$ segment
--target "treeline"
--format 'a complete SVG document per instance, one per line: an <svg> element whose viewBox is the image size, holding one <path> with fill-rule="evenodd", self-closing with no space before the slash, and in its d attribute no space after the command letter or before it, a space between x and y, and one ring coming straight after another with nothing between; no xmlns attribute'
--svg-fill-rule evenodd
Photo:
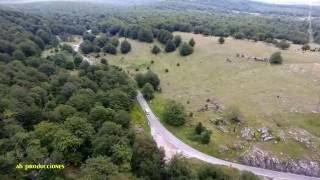
<svg viewBox="0 0 320 180"><path fill-rule="evenodd" d="M218 177L229 177L237 179L245 177L257 177L250 173L235 171L231 174L226 170L215 167L208 167L212 173L197 171L184 159L180 157L176 157L168 163L165 162L163 151L158 149L155 143L149 138L137 136L131 124L130 112L136 97L135 84L121 69L104 63L98 66L92 65L85 61L68 45L57 45L46 57L42 55L44 49L53 47L54 38L49 38L43 49L35 44L27 51L19 45L8 51L2 51L2 58L0 62L0 166L0 179L63 179L67 178L82 179L128 179L137 177L143 179L204 179ZM29 36L34 36L38 30L32 31L27 28L40 21L32 22L34 18L27 15L21 16L15 12L3 11L7 21L1 23L12 30L2 31L2 37L15 37L11 43L19 38L23 41L32 41ZM67 170L29 170L14 168L19 164L63 164ZM20 19L31 24L26 27L17 23ZM76 170L75 177L68 176L69 169ZM18 49L23 56L15 56ZM50 33L50 28L45 30Z"/></svg>
<svg viewBox="0 0 320 180"><path fill-rule="evenodd" d="M174 6L169 2L156 3L155 5L117 7L101 4L97 5L93 4L77 3L50 3L34 5L19 7L27 11L37 13L54 20L56 24L69 26L70 24L92 30L93 34L103 33L107 33L112 36L117 34L124 37L128 37L146 42L152 42L152 37L157 38L158 31L165 30L171 33L175 31L199 33L205 35L224 36L232 36L239 39L249 39L269 42L274 39L285 39L298 44L305 44L308 40L308 20L300 20L295 17L277 16L266 16L252 15L248 13L238 12L222 11L218 9L210 9L203 8L201 13L192 6L187 6L182 2L173 2ZM196 2L204 7L208 3L202 2Z"/></svg>
<svg viewBox="0 0 320 180"><path fill-rule="evenodd" d="M48 47L53 47L58 45L58 41L56 37L52 33L48 26L47 22L39 17L13 11L7 11L0 9L0 27L1 25L0 34L0 61L4 62L8 62L14 59L20 60L34 56L40 55L41 51Z"/></svg>

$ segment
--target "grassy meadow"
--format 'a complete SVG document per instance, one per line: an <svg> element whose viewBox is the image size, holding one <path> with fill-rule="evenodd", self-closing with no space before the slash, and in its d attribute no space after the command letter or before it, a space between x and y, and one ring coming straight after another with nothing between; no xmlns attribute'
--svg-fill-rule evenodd
<svg viewBox="0 0 320 180"><path fill-rule="evenodd" d="M275 65L235 56L239 53L249 57L269 58L272 53L279 51L279 49L270 44L227 38L225 44L218 44L218 37L205 37L201 35L186 33L174 33L181 36L184 41L194 38L196 42L194 53L186 57L181 57L177 51L173 53L164 53L162 45L155 43L162 47L162 52L154 56L150 51L153 45L129 39L132 46L132 51L125 55L106 55L100 54L102 58L106 58L110 64L119 66L133 76L137 73L147 71L148 67L160 76L162 90L151 103L153 110L161 117L163 107L167 99L173 99L183 104L189 112L193 112L194 116L182 127L167 127L175 134L189 144L209 154L236 161L239 156L247 151L254 145L270 152L283 159L292 158L303 158L312 154L314 158L320 159L318 154L309 149L305 145L287 137L286 140L278 142L274 141L265 142L257 141L246 141L240 137L240 132L243 127L249 127L254 129L267 127L276 139L281 131L287 132L293 129L304 129L316 137L320 137L320 84L320 52L301 52L301 46L293 45L287 50L281 51L284 59L283 65ZM230 124L225 125L229 132L225 133L218 129L214 122L222 117L222 113L211 110L203 112L198 111L207 104L207 99L213 99L226 109L230 107L237 107L241 113L243 121L242 125ZM194 128L198 122L202 122L212 133L212 138L209 145L202 145L192 140ZM320 149L317 141L316 148ZM287 149L289 145L294 148ZM169 72L165 72L167 68Z"/></svg>

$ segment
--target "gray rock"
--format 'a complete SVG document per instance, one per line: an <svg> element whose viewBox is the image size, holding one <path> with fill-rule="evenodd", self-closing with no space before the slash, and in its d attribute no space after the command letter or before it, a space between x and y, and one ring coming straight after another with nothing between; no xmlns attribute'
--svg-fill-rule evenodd
<svg viewBox="0 0 320 180"><path fill-rule="evenodd" d="M221 132L225 133L229 133L229 131L228 127L221 125L217 126L217 127Z"/></svg>
<svg viewBox="0 0 320 180"><path fill-rule="evenodd" d="M225 145L221 145L220 147L219 145L219 151L220 153L224 152L229 151L229 147Z"/></svg>
<svg viewBox="0 0 320 180"><path fill-rule="evenodd" d="M291 160L287 162L282 161L266 152L256 147L253 147L251 151L241 158L241 161L245 164L252 166L264 168L278 171L289 172L297 174L301 174L305 175L310 176L320 177L320 167L319 162L310 161L306 160Z"/></svg>
<svg viewBox="0 0 320 180"><path fill-rule="evenodd" d="M274 138L271 134L268 128L264 127L262 128L257 129L257 130L261 135L261 137L263 141L268 141L274 139Z"/></svg>
<svg viewBox="0 0 320 180"><path fill-rule="evenodd" d="M242 129L241 130L241 137L247 140L253 140L254 134L253 130L247 127L246 127Z"/></svg>

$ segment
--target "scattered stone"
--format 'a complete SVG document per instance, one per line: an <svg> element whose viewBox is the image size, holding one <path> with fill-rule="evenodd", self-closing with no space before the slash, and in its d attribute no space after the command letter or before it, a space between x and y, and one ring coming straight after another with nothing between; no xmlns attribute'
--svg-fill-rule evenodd
<svg viewBox="0 0 320 180"><path fill-rule="evenodd" d="M281 141L285 141L285 139L286 139L284 130L280 130L279 135L279 137Z"/></svg>
<svg viewBox="0 0 320 180"><path fill-rule="evenodd" d="M247 140L253 140L254 134L253 130L247 127L246 127L242 129L241 130L241 137Z"/></svg>
<svg viewBox="0 0 320 180"><path fill-rule="evenodd" d="M221 132L225 133L229 133L229 131L228 127L221 125L217 126L217 127Z"/></svg>
<svg viewBox="0 0 320 180"><path fill-rule="evenodd" d="M204 112L212 110L212 111L219 112L223 112L225 110L225 106L216 99L214 98L210 99L208 99L205 101L209 104L206 104L202 107L201 107L196 111L200 112Z"/></svg>
<svg viewBox="0 0 320 180"><path fill-rule="evenodd" d="M224 152L229 151L229 147L225 145L221 145L220 147L219 145L219 153L220 153Z"/></svg>
<svg viewBox="0 0 320 180"><path fill-rule="evenodd" d="M233 144L231 147L231 149L238 151L238 150L242 150L246 147L245 146L239 143L235 143L237 144Z"/></svg>
<svg viewBox="0 0 320 180"><path fill-rule="evenodd" d="M316 147L314 143L312 142L313 136L314 135L311 135L308 131L301 129L292 129L294 130L290 130L288 133L293 139L303 144L308 148L312 149L316 149Z"/></svg>
<svg viewBox="0 0 320 180"><path fill-rule="evenodd" d="M274 139L274 138L271 134L268 128L264 127L262 128L258 128L257 130L261 135L262 140L264 141L268 141Z"/></svg>

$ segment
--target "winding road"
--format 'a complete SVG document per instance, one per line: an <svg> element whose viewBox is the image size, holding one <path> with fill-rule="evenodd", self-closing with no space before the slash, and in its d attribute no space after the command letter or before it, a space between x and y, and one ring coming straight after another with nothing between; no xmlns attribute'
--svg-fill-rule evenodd
<svg viewBox="0 0 320 180"><path fill-rule="evenodd" d="M320 180L320 178L306 176L289 173L270 170L249 166L244 165L230 162L210 156L199 151L186 144L176 137L163 126L159 120L152 111L143 96L140 92L138 92L137 99L142 109L143 109L148 120L148 123L150 127L152 136L156 143L157 143L158 147L162 147L165 151L167 159L176 154L181 154L188 158L195 158L206 162L212 164L219 165L223 165L231 167L238 169L242 171L249 171L257 175L278 180Z"/></svg>

